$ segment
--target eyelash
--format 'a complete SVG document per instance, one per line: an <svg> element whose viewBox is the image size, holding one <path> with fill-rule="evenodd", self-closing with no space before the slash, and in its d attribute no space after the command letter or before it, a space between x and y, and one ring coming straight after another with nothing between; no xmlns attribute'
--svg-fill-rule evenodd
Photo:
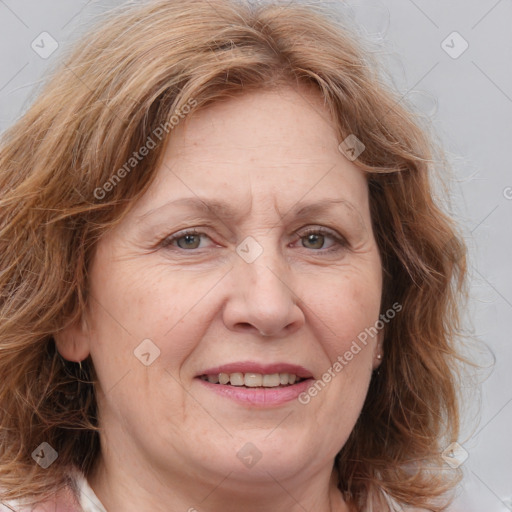
<svg viewBox="0 0 512 512"><path fill-rule="evenodd" d="M301 239L313 234L317 235L326 236L332 238L336 243L334 247L326 249L312 249L313 252L318 252L323 253L334 252L348 247L349 245L345 238L338 235L326 228L320 227L316 228L308 228L300 233L297 233ZM165 238L161 243L162 248L166 248L173 247L178 250L184 252L192 252L198 249L183 249L179 247L173 246L173 241L174 242L188 235L203 235L209 238L207 234L194 228L192 229L184 230Z"/></svg>

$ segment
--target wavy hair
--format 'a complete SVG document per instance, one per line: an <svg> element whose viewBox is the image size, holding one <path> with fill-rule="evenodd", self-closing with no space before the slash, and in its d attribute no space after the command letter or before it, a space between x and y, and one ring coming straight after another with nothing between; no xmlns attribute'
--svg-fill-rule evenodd
<svg viewBox="0 0 512 512"><path fill-rule="evenodd" d="M53 337L71 322L80 321L88 303L88 270L98 240L150 186L164 151L165 138L129 171L119 171L156 130L172 126L172 118L193 102L192 115L208 104L259 89L301 84L315 87L335 120L340 142L352 133L364 143L365 150L354 163L367 174L374 231L383 263L384 279L382 312L398 301L403 310L385 327L383 364L373 377L361 415L349 439L336 458L340 489L350 505L362 511L381 506L381 490L400 503L440 511L446 507L444 497L460 476L445 465L440 454L447 443L458 439L459 409L456 338L460 332L460 312L466 273L466 249L456 227L435 198L432 177L438 152L429 135L385 83L370 55L359 45L357 38L329 8L295 2L245 3L238 0L153 0L115 9L63 58L28 111L1 137L0 150L0 484L4 489L2 499L45 498L69 482L69 470L76 467L88 475L100 450L94 383L96 378L90 358L79 365L61 358ZM43 470L30 455L44 441L58 451L57 462Z"/></svg>

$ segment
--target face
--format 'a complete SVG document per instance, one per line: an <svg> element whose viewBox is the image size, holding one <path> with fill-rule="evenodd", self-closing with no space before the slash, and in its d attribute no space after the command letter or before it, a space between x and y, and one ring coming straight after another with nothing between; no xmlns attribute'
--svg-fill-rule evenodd
<svg viewBox="0 0 512 512"><path fill-rule="evenodd" d="M245 94L192 115L173 131L155 182L118 225L100 240L90 272L91 297L88 316L73 344L59 346L68 357L91 354L99 381L97 392L102 433L111 451L141 467L185 481L189 478L217 483L230 472L230 480L255 485L274 475L283 480L328 471L354 426L365 399L372 371L377 366L378 336L370 337L348 361L346 355L359 335L378 320L382 287L382 268L371 225L366 177L338 150L339 141L329 115L316 91L282 88L276 91ZM316 394L307 392L318 379Z"/></svg>

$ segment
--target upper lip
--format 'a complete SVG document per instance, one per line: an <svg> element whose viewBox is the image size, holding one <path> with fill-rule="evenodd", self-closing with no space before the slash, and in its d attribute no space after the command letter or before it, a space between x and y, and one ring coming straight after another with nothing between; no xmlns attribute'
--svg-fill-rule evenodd
<svg viewBox="0 0 512 512"><path fill-rule="evenodd" d="M293 374L300 378L306 379L312 377L312 373L302 366L286 363L278 363L266 364L246 361L248 362L235 362L210 368L200 372L197 376L208 375L215 375L221 373L225 373L229 374L236 373L253 373L267 375L279 373L284 373Z"/></svg>

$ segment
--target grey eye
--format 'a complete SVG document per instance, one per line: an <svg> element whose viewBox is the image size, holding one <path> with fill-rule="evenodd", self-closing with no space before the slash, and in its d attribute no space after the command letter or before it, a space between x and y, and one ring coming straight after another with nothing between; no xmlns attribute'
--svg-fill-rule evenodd
<svg viewBox="0 0 512 512"><path fill-rule="evenodd" d="M194 234L187 234L183 235L176 239L176 243L180 248L185 249L195 249L199 247L201 240L200 235Z"/></svg>
<svg viewBox="0 0 512 512"><path fill-rule="evenodd" d="M314 249L320 249L323 247L325 240L325 236L321 234L312 233L302 237L302 245L307 248Z"/></svg>

